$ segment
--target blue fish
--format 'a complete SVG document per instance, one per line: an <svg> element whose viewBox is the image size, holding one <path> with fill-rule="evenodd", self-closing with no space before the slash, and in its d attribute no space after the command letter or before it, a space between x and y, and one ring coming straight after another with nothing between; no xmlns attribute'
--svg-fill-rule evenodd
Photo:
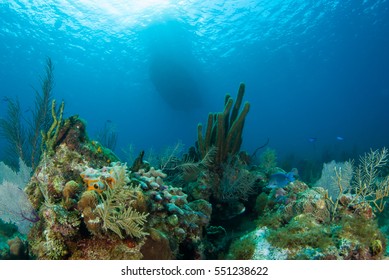
<svg viewBox="0 0 389 280"><path fill-rule="evenodd" d="M341 141L345 140L344 139L342 136L338 136L337 135L336 140Z"/></svg>
<svg viewBox="0 0 389 280"><path fill-rule="evenodd" d="M308 141L312 143L316 142L317 140L317 138L315 137L312 137L308 138Z"/></svg>
<svg viewBox="0 0 389 280"><path fill-rule="evenodd" d="M291 172L286 173L280 172L275 173L270 176L270 179L268 184L266 187L271 189L282 188L284 187L291 182L295 181L295 177L297 174L297 169L293 168Z"/></svg>

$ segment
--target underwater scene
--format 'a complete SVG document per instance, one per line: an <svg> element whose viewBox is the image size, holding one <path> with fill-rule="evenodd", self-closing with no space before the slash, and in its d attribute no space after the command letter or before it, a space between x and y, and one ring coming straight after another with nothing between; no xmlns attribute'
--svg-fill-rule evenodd
<svg viewBox="0 0 389 280"><path fill-rule="evenodd" d="M306 1L276 0L216 0L204 1L182 0L100 0L0 0L0 260L380 260L389 258L389 127L389 2L385 0L328 0Z"/></svg>

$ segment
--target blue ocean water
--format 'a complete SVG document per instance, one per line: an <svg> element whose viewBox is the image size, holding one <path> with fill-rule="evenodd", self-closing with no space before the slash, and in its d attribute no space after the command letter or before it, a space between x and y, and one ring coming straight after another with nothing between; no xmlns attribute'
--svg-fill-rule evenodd
<svg viewBox="0 0 389 280"><path fill-rule="evenodd" d="M107 121L114 126L119 135L116 153L131 143L137 150L154 148L160 150L181 140L188 148L195 143L198 122L206 123L208 112L222 111L225 93L236 94L240 82L246 82L245 99L252 104L245 124L243 148L250 153L269 139L269 146L277 151L279 157L316 158L326 155L330 158L359 153L389 145L389 3L385 0L325 0L307 1L271 0L221 0L203 1L183 0L101 1L79 0L0 0L0 97L18 97L27 115L34 102L34 88L39 88L39 77L43 75L46 58L51 57L55 68L54 98L66 102L65 116L77 114L88 122L88 134L93 138ZM4 117L7 104L3 100L0 105L0 117Z"/></svg>

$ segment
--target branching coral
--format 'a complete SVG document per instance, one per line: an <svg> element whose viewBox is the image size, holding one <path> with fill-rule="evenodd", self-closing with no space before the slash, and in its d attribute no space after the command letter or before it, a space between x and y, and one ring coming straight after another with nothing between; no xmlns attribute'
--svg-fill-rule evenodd
<svg viewBox="0 0 389 280"><path fill-rule="evenodd" d="M26 154L26 132L24 127L22 126L21 121L22 117L20 105L18 99L15 100L7 99L8 101L7 113L6 118L0 120L0 136L6 139L9 145L8 152L8 156L10 159L15 161L18 157L25 162L27 156Z"/></svg>
<svg viewBox="0 0 389 280"><path fill-rule="evenodd" d="M133 208L133 202L137 199L137 195L140 191L140 187L127 186L126 165L121 165L115 164L109 168L105 167L108 175L103 179L104 175L100 175L98 181L107 186L105 187L104 192L100 192L101 203L96 206L95 210L97 215L102 220L102 229L106 231L110 230L118 235L122 239L127 236L140 238L147 234L143 231L143 226L149 213L141 213ZM98 220L92 220L91 222L98 222ZM106 181L110 178L113 178L108 182Z"/></svg>
<svg viewBox="0 0 389 280"><path fill-rule="evenodd" d="M277 154L275 150L270 148L268 148L260 155L260 159L259 164L261 169L267 174L272 174L274 171L277 165Z"/></svg>
<svg viewBox="0 0 389 280"><path fill-rule="evenodd" d="M382 179L379 178L383 167L388 163L388 149L384 148L380 150L371 151L360 158L360 163L355 173L352 188L355 195L354 199L349 204L357 203L359 205L366 203L373 204L378 211L382 212L386 203L384 199L389 196L389 175Z"/></svg>
<svg viewBox="0 0 389 280"><path fill-rule="evenodd" d="M39 160L41 151L39 149L42 140L41 135L42 131L48 131L53 120L53 115L50 110L50 103L52 103L52 92L54 85L54 67L52 62L50 58L47 58L46 63L45 72L45 76L41 80L41 93L37 90L35 90L35 107L33 113L31 126L29 130L29 139L31 147L30 156L30 161L33 168L35 168L35 166Z"/></svg>
<svg viewBox="0 0 389 280"><path fill-rule="evenodd" d="M43 144L48 147L46 142L50 139L55 139L55 134L58 121L61 122L55 117L57 113L53 114L53 106L55 112L55 103L52 103L52 92L54 85L54 78L53 73L54 69L52 61L49 57L46 61L45 75L41 80L41 92L35 89L35 106L31 118L26 118L22 114L18 100L7 99L8 104L7 117L0 120L0 135L6 139L9 145L9 159L14 160L20 158L34 169L37 165L40 159L41 153L41 145ZM45 132L46 138L45 143L42 143L42 132ZM26 119L28 124L27 129L23 124L23 119ZM62 105L59 114L62 119L63 106ZM52 106L50 112L50 103ZM54 131L54 135L50 134Z"/></svg>
<svg viewBox="0 0 389 280"><path fill-rule="evenodd" d="M220 183L220 188L215 195L222 201L226 201L247 200L254 192L254 184L256 180L256 176L252 173L249 172L239 160L235 160L233 163L225 164L224 168L223 176Z"/></svg>
<svg viewBox="0 0 389 280"><path fill-rule="evenodd" d="M384 148L380 150L371 151L360 157L359 164L353 173L353 168L351 162L340 164L331 163L328 165L324 165L322 177L317 184L327 188L327 199L330 203L332 220L334 220L342 205L353 209L357 212L365 212L372 207L374 211L382 212L386 204L385 200L389 195L389 175L380 179L383 167L388 163L388 149ZM331 166L332 171L327 167ZM348 199L344 196L348 194Z"/></svg>
<svg viewBox="0 0 389 280"><path fill-rule="evenodd" d="M97 214L101 217L103 223L102 227L105 231L110 230L117 234L121 239L125 238L127 235L131 237L137 237L139 238L145 236L146 234L143 230L142 226L146 221L148 214L138 212L130 206L126 206L119 203L115 194L114 190L110 190L106 192L107 197L102 199L102 203L96 207ZM122 234L124 230L125 234Z"/></svg>

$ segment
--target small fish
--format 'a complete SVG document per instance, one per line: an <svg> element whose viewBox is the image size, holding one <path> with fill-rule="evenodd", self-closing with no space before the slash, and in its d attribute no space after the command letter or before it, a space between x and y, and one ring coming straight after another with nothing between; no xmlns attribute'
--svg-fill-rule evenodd
<svg viewBox="0 0 389 280"><path fill-rule="evenodd" d="M112 123L112 120L108 120L110 119L106 120L107 123Z"/></svg>
<svg viewBox="0 0 389 280"><path fill-rule="evenodd" d="M284 187L291 182L292 182L295 180L295 176L297 176L297 169L293 167L292 171L288 172L289 173L278 172L271 175L270 178L268 185L265 187L273 189L282 188Z"/></svg>
<svg viewBox="0 0 389 280"><path fill-rule="evenodd" d="M308 141L312 143L316 142L317 140L317 138L315 137L312 137L308 138Z"/></svg>
<svg viewBox="0 0 389 280"><path fill-rule="evenodd" d="M246 208L245 207L242 203L232 203L234 204L230 204L229 207L226 208L230 209L224 213L228 219L235 217L245 212Z"/></svg>
<svg viewBox="0 0 389 280"><path fill-rule="evenodd" d="M337 135L336 140L341 141L345 140L344 139L342 136L338 136Z"/></svg>

